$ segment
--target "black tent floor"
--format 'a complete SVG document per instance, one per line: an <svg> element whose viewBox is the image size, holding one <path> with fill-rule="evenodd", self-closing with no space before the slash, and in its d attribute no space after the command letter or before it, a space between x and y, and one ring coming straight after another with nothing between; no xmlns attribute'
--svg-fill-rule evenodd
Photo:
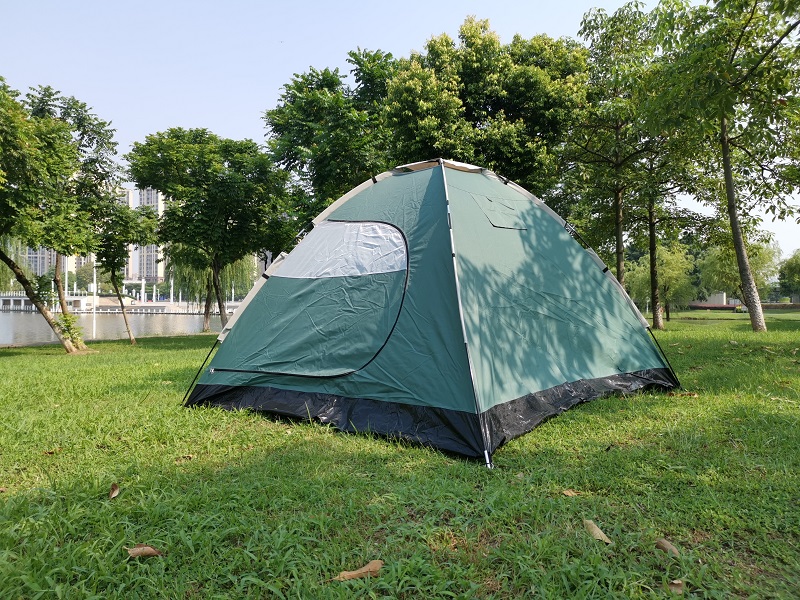
<svg viewBox="0 0 800 600"><path fill-rule="evenodd" d="M679 382L669 369L654 369L567 383L500 404L481 414L362 398L351 398L327 394L258 386L197 385L186 402L187 406L214 406L229 410L249 410L293 418L318 421L349 433L368 432L392 438L398 438L473 458L485 458L486 451L491 456L501 445L532 430L538 425L578 404L613 394L629 394L649 389L669 390L679 387Z"/></svg>

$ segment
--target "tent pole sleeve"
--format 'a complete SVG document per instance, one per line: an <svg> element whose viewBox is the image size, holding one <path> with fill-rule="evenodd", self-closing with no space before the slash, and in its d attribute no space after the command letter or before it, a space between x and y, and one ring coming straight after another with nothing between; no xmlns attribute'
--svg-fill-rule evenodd
<svg viewBox="0 0 800 600"><path fill-rule="evenodd" d="M480 409L478 398L474 366L471 358L462 304L461 291L458 274L458 269L453 232L453 226L450 208L450 201L445 172L446 166L443 160L439 158L439 163L442 170L442 180L444 188L449 230L451 251L452 256L459 316L467 359L469 367L470 377L475 405L476 415L479 421L484 448L484 455L487 468L492 469L494 467L489 449L489 436L484 417Z"/></svg>
<svg viewBox="0 0 800 600"><path fill-rule="evenodd" d="M211 354L219 342L219 339L217 338L212 346L203 362L197 372L194 378L188 387L181 403L185 406L188 397L196 382L207 363Z"/></svg>

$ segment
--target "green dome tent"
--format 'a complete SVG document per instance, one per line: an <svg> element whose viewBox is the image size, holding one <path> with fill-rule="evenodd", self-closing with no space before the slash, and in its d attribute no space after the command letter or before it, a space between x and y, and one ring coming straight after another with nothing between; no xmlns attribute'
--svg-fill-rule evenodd
<svg viewBox="0 0 800 600"><path fill-rule="evenodd" d="M220 347L185 403L253 410L328 423L342 430L395 436L490 462L497 447L574 405L611 393L679 386L678 380L650 335L647 323L600 259L572 238L569 226L547 206L520 187L482 168L440 160L406 165L377 176L340 198L314 220L314 228L287 257L272 264L220 335Z"/></svg>

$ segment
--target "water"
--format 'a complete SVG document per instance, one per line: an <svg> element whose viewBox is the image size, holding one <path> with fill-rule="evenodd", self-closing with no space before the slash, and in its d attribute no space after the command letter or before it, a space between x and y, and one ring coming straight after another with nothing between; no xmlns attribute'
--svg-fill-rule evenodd
<svg viewBox="0 0 800 600"><path fill-rule="evenodd" d="M39 312L0 312L0 346L24 346L58 342L57 338ZM157 314L130 314L128 318L135 337L182 335L202 332L203 315L185 314L155 313ZM98 314L96 316L96 340L128 339L122 314ZM80 314L78 318L78 325L82 327L85 341L92 341L92 314ZM219 317L211 317L211 329L218 332L221 328Z"/></svg>

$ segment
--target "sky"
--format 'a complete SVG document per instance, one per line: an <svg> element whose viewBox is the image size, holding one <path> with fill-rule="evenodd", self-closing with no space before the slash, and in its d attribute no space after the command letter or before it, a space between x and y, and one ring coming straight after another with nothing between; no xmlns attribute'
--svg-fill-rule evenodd
<svg viewBox="0 0 800 600"><path fill-rule="evenodd" d="M528 38L541 33L554 37L577 37L583 14L596 6L612 12L624 2L620 0L564 0L545 2L537 0L438 0L434 2L403 3L342 0L225 0L139 0L135 2L100 0L69 2L62 0L0 0L0 74L12 88L25 92L32 86L49 85L88 104L98 116L113 123L121 155L129 151L132 143L169 127L205 128L222 137L265 142L264 112L276 106L283 87L295 74L328 67L348 73L347 52L358 48L390 52L398 58L423 49L427 40L444 32L454 38L467 15L487 20L505 44L516 34ZM766 220L765 228L775 231L785 257L800 246L800 226L793 222L776 226Z"/></svg>

